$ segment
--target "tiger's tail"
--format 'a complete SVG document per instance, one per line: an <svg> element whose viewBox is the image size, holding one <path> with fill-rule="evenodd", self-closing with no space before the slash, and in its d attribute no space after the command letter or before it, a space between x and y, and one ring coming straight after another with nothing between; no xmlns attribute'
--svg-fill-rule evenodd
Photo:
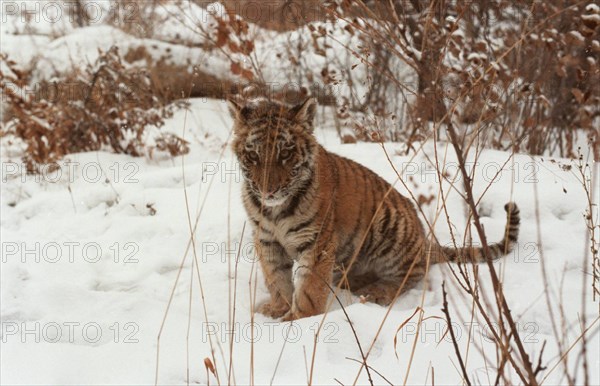
<svg viewBox="0 0 600 386"><path fill-rule="evenodd" d="M491 260L495 260L511 252L514 248L518 239L520 223L520 212L518 206L513 202L509 202L504 207L507 214L507 218L503 240L488 245L490 253ZM440 263L448 261L455 262L461 262L478 263L485 262L485 256L483 248L471 246L457 248L440 246L441 250Z"/></svg>

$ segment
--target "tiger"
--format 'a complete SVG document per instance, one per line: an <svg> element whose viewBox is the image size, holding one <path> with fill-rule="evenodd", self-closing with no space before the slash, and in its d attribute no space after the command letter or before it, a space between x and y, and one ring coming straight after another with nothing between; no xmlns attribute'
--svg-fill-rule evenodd
<svg viewBox="0 0 600 386"><path fill-rule="evenodd" d="M377 174L361 164L328 151L318 143L314 134L314 120L317 104L313 97L293 106L263 97L250 100L230 97L228 103L233 122L233 139L231 145L242 174L242 200L253 231L253 240L270 299L254 310L267 316L288 321L324 313L336 281L361 299L385 306L392 304L398 297L419 283L426 273L427 265L444 262L464 262L477 263L486 261L482 247L444 247L428 238L413 203ZM502 241L488 245L490 258L495 260L513 250L518 238L520 221L519 210L515 203L509 201L504 208L508 216Z"/></svg>

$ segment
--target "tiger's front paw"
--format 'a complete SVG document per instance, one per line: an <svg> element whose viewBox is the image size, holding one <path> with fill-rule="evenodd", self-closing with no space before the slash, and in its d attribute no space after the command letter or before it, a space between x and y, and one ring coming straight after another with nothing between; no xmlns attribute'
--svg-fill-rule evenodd
<svg viewBox="0 0 600 386"><path fill-rule="evenodd" d="M290 311L289 305L285 304L273 304L272 302L268 302L263 304L258 308L258 312L264 315L275 319L280 317L284 315Z"/></svg>
<svg viewBox="0 0 600 386"><path fill-rule="evenodd" d="M282 321L291 321L299 319L303 317L303 315L301 315L297 312L292 311L294 310L290 310L283 316Z"/></svg>
<svg viewBox="0 0 600 386"><path fill-rule="evenodd" d="M282 321L290 321L313 316L318 315L321 313L315 311L311 313L303 312L301 312L292 308L283 316Z"/></svg>

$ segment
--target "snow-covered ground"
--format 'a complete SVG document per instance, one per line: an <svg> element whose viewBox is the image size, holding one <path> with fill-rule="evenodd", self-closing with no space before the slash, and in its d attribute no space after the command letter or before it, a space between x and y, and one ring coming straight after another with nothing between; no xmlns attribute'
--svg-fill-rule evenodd
<svg viewBox="0 0 600 386"><path fill-rule="evenodd" d="M313 384L353 383L359 372L361 355L343 311L335 304L326 317L320 316L284 323L251 312L253 305L267 300L268 295L252 253L249 229L242 234L246 218L239 196L241 177L228 145L231 121L223 102L197 99L167 122L166 127L180 133L185 128L185 138L193 143L186 157L143 159L100 152L71 155L59 174L48 173L40 177L25 176L17 159L7 152L2 153L1 222L2 253L1 272L1 384L154 384L157 371L159 384L218 383L206 370L204 358L214 358L220 384L306 384L311 371ZM496 263L508 301L530 356L535 362L545 341L544 361L549 365L547 384L562 384L560 366L549 372L559 358L546 297L547 292L560 333L569 346L579 336L583 285L587 286L586 313L588 324L598 317L598 303L591 300L591 277L584 284L583 275L591 270L583 263L587 236L583 216L587 200L574 172L560 167L573 162L520 155L484 150L476 161L475 186L478 197L487 189L479 202L488 239L500 239L505 222L504 203L512 199L520 205L522 218L518 250ZM379 326L386 317L386 307L361 303L346 292L341 297L370 365L393 384L431 384L434 368L435 384L461 384L461 373L443 319L441 284L446 279L455 333L466 360L468 373L481 384L494 383L496 356L488 325L470 317L471 303L460 292L447 266L432 266L427 283L401 297L391 311L375 341ZM413 194L437 197L422 210L431 221L435 215L439 185L427 157L434 158L434 143L426 142L421 153L404 156L400 144L386 144L386 150ZM397 179L379 144L340 144L325 111L320 111L316 136L327 149L361 162L391 182ZM465 233L466 212L460 196L444 182L451 222L460 241ZM600 384L600 340L595 326L588 348L591 384ZM446 143L437 143L437 151L451 177L457 172L454 153ZM437 237L445 244L452 239L443 213L435 225ZM199 218L193 252L187 250L191 225ZM491 287L485 265L478 269L489 296ZM415 308L423 307L425 321L418 327ZM574 368L579 350L577 345L567 360ZM558 304L563 305L567 320L560 324ZM375 385L387 383L381 376L371 371ZM358 377L358 384L369 383L364 368ZM505 169L493 183L488 183L508 159ZM322 327L315 346L315 333L320 323ZM159 348L156 339L163 326ZM536 215L536 201L539 205L539 222ZM545 267L547 287L541 270ZM395 185L406 194L401 183Z"/></svg>

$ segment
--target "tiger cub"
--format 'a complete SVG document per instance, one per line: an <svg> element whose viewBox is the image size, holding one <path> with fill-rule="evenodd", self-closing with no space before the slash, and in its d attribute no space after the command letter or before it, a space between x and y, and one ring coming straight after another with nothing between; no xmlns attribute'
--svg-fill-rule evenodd
<svg viewBox="0 0 600 386"><path fill-rule="evenodd" d="M270 317L291 320L323 313L336 276L343 276L344 283L353 293L378 304L387 305L423 278L427 264L448 261L483 262L482 248L469 247L456 249L443 247L429 241L412 202L371 170L353 161L329 152L317 143L312 131L317 102L310 98L294 107L265 99L255 99L250 104L230 99L229 107L234 120L232 146L244 177L242 197L245 208L253 226L255 243L271 300L257 310ZM507 218L505 236L500 242L490 245L491 256L495 259L512 250L517 240L519 228L519 210L515 204L509 202L505 207Z"/></svg>

